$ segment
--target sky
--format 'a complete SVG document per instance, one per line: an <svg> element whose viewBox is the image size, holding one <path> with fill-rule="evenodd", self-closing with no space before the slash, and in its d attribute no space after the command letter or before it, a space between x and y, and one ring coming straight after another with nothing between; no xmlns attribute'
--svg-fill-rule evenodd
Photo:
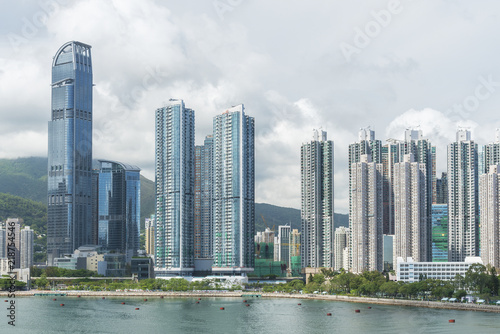
<svg viewBox="0 0 500 334"><path fill-rule="evenodd" d="M93 158L111 159L139 166L144 176L154 180L154 112L171 98L183 99L187 107L195 110L197 145L201 145L205 136L212 133L212 118L231 106L243 103L247 114L255 118L255 150L256 202L300 209L300 146L312 139L313 129L323 129L334 142L335 160L335 212L348 213L347 169L348 145L356 141L359 129L370 126L384 143L387 138L402 139L406 128L420 129L437 147L437 172L446 171L446 145L453 141L458 127L470 128L473 139L480 145L494 141L496 128L500 128L500 46L498 42L500 2L492 0L466 1L454 0L363 0L353 1L311 0L192 0L188 1L132 0L22 0L0 2L0 158L46 156L51 97L51 59L63 43L74 40L92 45L94 90L93 111Z"/></svg>

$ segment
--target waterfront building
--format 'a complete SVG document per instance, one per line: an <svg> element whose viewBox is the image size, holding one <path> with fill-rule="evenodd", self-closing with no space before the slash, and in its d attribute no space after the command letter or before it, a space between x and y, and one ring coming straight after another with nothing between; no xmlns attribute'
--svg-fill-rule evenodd
<svg viewBox="0 0 500 334"><path fill-rule="evenodd" d="M447 169L448 185L448 261L453 262L459 262L464 261L465 257L475 256L479 256L479 218L478 167L477 144L472 140L470 131L463 129L458 129L456 137L456 141L448 145L448 165Z"/></svg>
<svg viewBox="0 0 500 334"><path fill-rule="evenodd" d="M213 241L213 265L212 269L213 273L242 274L253 271L254 261L255 205L255 185L254 118L245 114L244 104L226 109L222 114L213 117L213 200L212 215L214 240Z"/></svg>
<svg viewBox="0 0 500 334"><path fill-rule="evenodd" d="M6 258L7 256L6 248L7 246L7 236L6 229L2 228L1 223L0 224L0 258Z"/></svg>
<svg viewBox="0 0 500 334"><path fill-rule="evenodd" d="M350 198L352 199L352 207L350 214L351 254L350 266L353 273L361 273L367 270L371 271L374 270L382 271L383 267L383 193L382 164L373 162L372 163L369 155L361 155L361 161L351 165L352 181Z"/></svg>
<svg viewBox="0 0 500 334"><path fill-rule="evenodd" d="M349 228L347 227L341 226L335 229L334 252L335 259L334 264L334 269L338 271L342 268L349 270L349 264L344 262L344 249L349 248Z"/></svg>
<svg viewBox="0 0 500 334"><path fill-rule="evenodd" d="M481 175L479 183L480 205L481 210L480 215L481 226L480 233L480 243L481 257L485 265L490 265L496 268L500 268L500 165L491 165L487 174Z"/></svg>
<svg viewBox="0 0 500 334"><path fill-rule="evenodd" d="M150 218L145 218L145 249L147 254L150 255L155 255L155 248L156 228L155 215L151 215Z"/></svg>
<svg viewBox="0 0 500 334"><path fill-rule="evenodd" d="M98 243L102 248L104 252L112 252L125 254L127 263L130 263L131 258L137 255L139 248L140 220L140 167L109 160L98 160L94 172L97 176L97 198L93 203L97 203L98 221L95 225L98 225Z"/></svg>
<svg viewBox="0 0 500 334"><path fill-rule="evenodd" d="M448 204L433 204L432 207L432 262L448 262Z"/></svg>
<svg viewBox="0 0 500 334"><path fill-rule="evenodd" d="M427 197L426 189L426 164L415 162L412 153L404 155L404 161L394 165L394 178L393 182L395 203L394 207L395 223L394 248L393 254L395 263L397 257L407 258L411 257L417 261L427 261L428 257L427 251L428 249L427 243L429 230L427 228L427 205L426 201Z"/></svg>
<svg viewBox="0 0 500 334"><path fill-rule="evenodd" d="M290 249L291 227L287 225L279 225L278 228L278 233L275 238L274 247L275 256L274 257L274 261L284 261L288 268L290 265Z"/></svg>
<svg viewBox="0 0 500 334"><path fill-rule="evenodd" d="M195 147L194 143L195 123L194 110L185 108L184 101L175 99L170 99L167 105L156 110L155 119L156 134L155 147L156 213L156 240L155 265L158 272L165 276L189 275L194 270L194 241L193 237L194 221L194 157Z"/></svg>
<svg viewBox="0 0 500 334"><path fill-rule="evenodd" d="M22 269L29 268L33 266L34 244L34 232L29 226L25 226L20 232L20 267L18 267Z"/></svg>
<svg viewBox="0 0 500 334"><path fill-rule="evenodd" d="M301 151L301 229L302 234L301 255L302 267L311 267L315 268L324 267L332 268L334 264L333 250L334 232L334 162L333 141L327 139L327 133L324 131L313 130L313 138L310 142L302 144Z"/></svg>
<svg viewBox="0 0 500 334"><path fill-rule="evenodd" d="M384 233L383 238L383 258L384 264L383 268L385 272L389 272L393 270L394 268L394 256L393 258L394 250L394 235L385 235Z"/></svg>
<svg viewBox="0 0 500 334"><path fill-rule="evenodd" d="M65 254L70 254L80 246L91 242L92 224L91 200L92 196L91 188L92 174L92 90L93 86L91 52L91 46L74 41L63 44L54 56L52 64L52 94L51 117L48 127L48 181L47 244L48 264L53 265L53 259Z"/></svg>
<svg viewBox="0 0 500 334"><path fill-rule="evenodd" d="M397 281L400 281L410 283L417 282L426 279L453 280L457 274L458 275L465 276L465 274L471 265L476 263L483 264L483 263L480 257L466 257L462 262L419 262L415 261L411 258L404 259L398 256L397 261Z"/></svg>
<svg viewBox="0 0 500 334"><path fill-rule="evenodd" d="M213 135L207 135L204 141L204 145L195 147L195 182L194 205L194 253L195 259L202 258L212 258L213 254L213 229L212 212L213 168Z"/></svg>
<svg viewBox="0 0 500 334"><path fill-rule="evenodd" d="M136 275L138 280L145 279L154 279L154 267L153 260L149 257L134 257L136 258L132 258L131 265L131 271L132 275Z"/></svg>

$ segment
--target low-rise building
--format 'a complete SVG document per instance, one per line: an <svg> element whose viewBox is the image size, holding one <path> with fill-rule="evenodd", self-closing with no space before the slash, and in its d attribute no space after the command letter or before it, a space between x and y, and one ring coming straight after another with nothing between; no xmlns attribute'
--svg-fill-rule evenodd
<svg viewBox="0 0 500 334"><path fill-rule="evenodd" d="M464 262L414 262L411 256L405 260L399 256L397 259L397 281L410 282L417 282L423 279L428 279L451 280L458 274L459 275L464 276L467 271L472 264L478 263L482 264L483 263L480 257L466 257Z"/></svg>

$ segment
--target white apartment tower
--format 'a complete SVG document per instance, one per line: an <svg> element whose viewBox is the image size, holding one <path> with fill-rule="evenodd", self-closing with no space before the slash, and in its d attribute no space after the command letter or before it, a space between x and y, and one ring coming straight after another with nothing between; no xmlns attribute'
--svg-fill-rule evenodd
<svg viewBox="0 0 500 334"><path fill-rule="evenodd" d="M352 209L350 213L351 254L350 259L352 271L355 273L360 273L366 270L370 271L375 270L382 271L383 267L383 195L382 164L373 162L372 163L369 155L361 155L361 161L351 165L352 181L350 192L350 196L352 203Z"/></svg>
<svg viewBox="0 0 500 334"><path fill-rule="evenodd" d="M34 244L34 231L29 228L31 227L27 226L20 231L20 269L29 268L33 266Z"/></svg>
<svg viewBox="0 0 500 334"><path fill-rule="evenodd" d="M175 275L189 275L194 269L194 242L193 238L194 218L194 151L195 119L194 110L186 108L182 100L170 99L167 105L156 110L156 145L155 150L156 208L156 236L155 265L160 275L170 276Z"/></svg>
<svg viewBox="0 0 500 334"><path fill-rule="evenodd" d="M334 253L335 257L334 269L337 271L343 268L347 271L349 268L349 264L344 262L344 250L349 247L349 228L342 226L335 229Z"/></svg>
<svg viewBox="0 0 500 334"><path fill-rule="evenodd" d="M470 131L460 128L457 132L456 141L448 145L448 165L447 169L448 185L448 258L449 262L461 262L465 260L465 257L478 256L479 252L479 216L478 183L478 165L477 144L472 140Z"/></svg>
<svg viewBox="0 0 500 334"><path fill-rule="evenodd" d="M411 257L418 262L425 262L428 258L428 219L426 210L427 206L426 169L426 164L415 162L412 154L405 154L403 162L394 164L394 180L393 178L395 229L393 255L393 263L397 263L396 261L398 257L406 258Z"/></svg>
<svg viewBox="0 0 500 334"><path fill-rule="evenodd" d="M490 264L492 267L500 268L500 165L493 165L489 167L489 172L480 176L479 184L480 202L481 211L480 214L481 227L480 232L481 248L481 257L484 265Z"/></svg>
<svg viewBox="0 0 500 334"><path fill-rule="evenodd" d="M242 274L253 271L254 263L254 245L255 223L254 185L255 181L254 160L254 118L245 114L244 106L242 104L228 109L221 114L214 117L213 122L213 174L212 213L214 238L213 243L213 257L214 261L212 271L217 273Z"/></svg>
<svg viewBox="0 0 500 334"><path fill-rule="evenodd" d="M301 255L301 263L302 267L314 267L312 268L325 267L332 268L334 264L333 252L334 228L334 195L334 164L333 141L327 139L327 133L324 131L313 130L313 138L310 142L302 144L301 151L301 220L302 232Z"/></svg>

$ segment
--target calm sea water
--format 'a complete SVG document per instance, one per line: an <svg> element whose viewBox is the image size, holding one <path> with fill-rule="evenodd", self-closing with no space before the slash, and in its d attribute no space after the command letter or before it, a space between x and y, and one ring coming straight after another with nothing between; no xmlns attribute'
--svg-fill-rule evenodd
<svg viewBox="0 0 500 334"><path fill-rule="evenodd" d="M291 299L271 299L247 298L248 308L241 298L204 298L197 304L198 298L188 298L178 299L151 297L146 301L142 298L126 298L108 297L104 300L99 297L92 298L56 297L58 301L53 301L53 297L25 297L16 299L16 328L7 325L7 303L2 302L0 333L176 333L382 333L471 333L475 334L490 333L500 333L500 314L492 313L374 305L340 302ZM456 323L449 323L449 319L455 319ZM360 309L361 313L356 313L355 309Z"/></svg>

